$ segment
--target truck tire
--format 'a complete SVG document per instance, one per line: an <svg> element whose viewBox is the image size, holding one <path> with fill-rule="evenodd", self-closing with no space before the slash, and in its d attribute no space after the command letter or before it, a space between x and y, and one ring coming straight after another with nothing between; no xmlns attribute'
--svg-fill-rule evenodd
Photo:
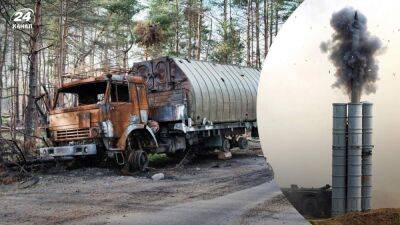
<svg viewBox="0 0 400 225"><path fill-rule="evenodd" d="M138 171L139 171L143 172L147 170L149 162L149 160L148 156L146 152L142 150L140 140L137 138L135 138L134 143L130 142L133 141L129 139L126 148L125 152L126 152L125 156L126 162L126 166L129 172Z"/></svg>
<svg viewBox="0 0 400 225"><path fill-rule="evenodd" d="M222 147L222 151L227 152L229 152L231 148L230 140L226 139L223 139L222 145L221 149Z"/></svg>
<svg viewBox="0 0 400 225"><path fill-rule="evenodd" d="M244 137L239 137L238 142L238 144L239 148L243 150L248 148L248 140Z"/></svg>
<svg viewBox="0 0 400 225"><path fill-rule="evenodd" d="M142 150L135 150L137 151L132 151L130 152L126 162L130 172L137 171L145 172L148 167L149 160L146 152Z"/></svg>
<svg viewBox="0 0 400 225"><path fill-rule="evenodd" d="M145 171L148 167L149 161L148 156L146 152L142 150L137 150L139 151L134 151L135 159L133 163L134 163L134 169L140 171Z"/></svg>

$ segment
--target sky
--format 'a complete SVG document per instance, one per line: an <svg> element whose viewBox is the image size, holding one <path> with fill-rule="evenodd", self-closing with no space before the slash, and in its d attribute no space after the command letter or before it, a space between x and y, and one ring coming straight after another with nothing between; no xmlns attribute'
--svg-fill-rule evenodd
<svg viewBox="0 0 400 225"><path fill-rule="evenodd" d="M381 40L384 48L377 57L380 69L379 74L378 88L376 94L362 95L362 101L368 101L374 103L374 141L375 147L373 155L373 207L400 207L400 178L399 174L400 146L400 71L400 25L399 21L400 1L392 0L379 1L371 0L306 0L296 11L283 26L268 55L263 67L258 96L258 123L262 146L265 154L274 169L278 183L282 186L287 186L295 184L306 187L318 187L331 183L332 109L332 102L348 102L348 98L341 89L331 88L335 80L334 73L335 69L327 54L322 52L320 48L321 43L330 40L333 33L330 23L331 14L347 6L352 6L367 16L369 29L372 35L378 36Z"/></svg>

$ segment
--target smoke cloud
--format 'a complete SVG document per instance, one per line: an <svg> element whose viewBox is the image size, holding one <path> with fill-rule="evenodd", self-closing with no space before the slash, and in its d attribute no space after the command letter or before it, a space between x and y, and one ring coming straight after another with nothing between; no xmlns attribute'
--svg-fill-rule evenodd
<svg viewBox="0 0 400 225"><path fill-rule="evenodd" d="M334 64L336 68L335 75L337 79L332 87L343 89L349 96L352 102L360 102L361 94L363 93L368 94L375 93L377 88L376 83L378 79L378 72L379 68L375 58L381 48L381 42L376 36L371 36L367 29L367 18L361 13L351 8L345 8L333 14L330 22L335 32L334 33L331 41L321 44L321 51L330 53L330 59Z"/></svg>

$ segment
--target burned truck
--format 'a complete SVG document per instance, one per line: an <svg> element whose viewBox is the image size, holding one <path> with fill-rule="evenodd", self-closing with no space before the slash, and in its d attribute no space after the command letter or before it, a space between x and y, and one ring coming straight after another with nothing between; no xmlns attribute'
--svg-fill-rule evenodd
<svg viewBox="0 0 400 225"><path fill-rule="evenodd" d="M47 135L53 146L40 148L40 156L45 157L54 157L89 158L90 156L105 157L130 170L143 170L148 166L148 153L165 153L169 155L180 154L190 151L206 151L216 149L228 152L234 145L245 149L249 132L257 133L256 114L256 101L259 73L256 69L191 60L164 57L158 59L137 63L133 67L129 74L111 74L70 82L57 89L48 114Z"/></svg>

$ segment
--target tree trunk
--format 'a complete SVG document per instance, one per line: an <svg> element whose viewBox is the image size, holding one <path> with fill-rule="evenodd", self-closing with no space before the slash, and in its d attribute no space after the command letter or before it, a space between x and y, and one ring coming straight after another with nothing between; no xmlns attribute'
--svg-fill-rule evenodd
<svg viewBox="0 0 400 225"><path fill-rule="evenodd" d="M95 64L95 63L96 47L94 44L90 55L90 68L93 72ZM96 30L92 29L92 43L96 40L96 36L95 31Z"/></svg>
<svg viewBox="0 0 400 225"><path fill-rule="evenodd" d="M12 91L13 99L12 97L13 107L13 112L12 116L13 120L12 127L12 136L15 137L15 130L17 126L19 118L19 104L18 97L19 99L18 92L18 88L19 86L18 81L19 77L18 76L18 72L17 67L18 69L17 54L17 50L18 52L17 45L17 38L15 34L14 33L13 40L13 55L12 59L13 63L13 87Z"/></svg>
<svg viewBox="0 0 400 225"><path fill-rule="evenodd" d="M228 0L224 0L223 3L223 43L226 45L228 45L228 36L227 32L228 24L228 14L227 10L228 4ZM227 63L228 61L228 56L226 52L225 52L223 56L223 63Z"/></svg>
<svg viewBox="0 0 400 225"><path fill-rule="evenodd" d="M200 60L201 52L201 41L202 25L202 21L203 5L202 0L199 0L199 5L198 16L197 27L196 48L196 59L199 60Z"/></svg>
<svg viewBox="0 0 400 225"><path fill-rule="evenodd" d="M66 40L68 28L66 23L67 19L66 10L68 6L68 1L62 0L60 2L60 11L59 26L59 30L60 40L59 38L60 45L59 49L58 66L58 72L59 85L60 87L63 83L63 75L65 74L66 60Z"/></svg>
<svg viewBox="0 0 400 225"><path fill-rule="evenodd" d="M214 20L210 19L210 31L208 39L207 48L205 58L205 60L208 60L209 53L211 45L212 34L213 28L213 21Z"/></svg>
<svg viewBox="0 0 400 225"><path fill-rule="evenodd" d="M23 50L21 41L17 44L19 44L18 48L19 48L18 64L19 64L18 68L19 74L19 78L21 79L22 77L22 86L24 86L24 75L23 58ZM24 121L25 102L24 100L25 98L24 94L26 93L23 90L22 95L22 100L20 110L22 110L18 112L21 112L19 119L20 121ZM21 99L21 96L18 95L18 103ZM19 84L19 81L18 82Z"/></svg>
<svg viewBox="0 0 400 225"><path fill-rule="evenodd" d="M38 63L37 70L37 75L36 73L37 81L37 88L36 93L40 93L39 91L41 83L42 75L42 64L41 62L42 58L40 52L38 52L37 57L37 65ZM39 41L38 46L41 46L41 44Z"/></svg>
<svg viewBox="0 0 400 225"><path fill-rule="evenodd" d="M176 56L179 56L179 44L180 40L179 35L179 31L180 27L179 26L179 8L179 0L175 0L175 8L176 12L175 19L175 52Z"/></svg>
<svg viewBox="0 0 400 225"><path fill-rule="evenodd" d="M38 53L40 29L41 13L41 0L36 0L35 5L35 21L33 25L33 32L30 37L29 72L29 92L28 99L27 110L25 118L25 131L24 140L25 152L33 147L34 147L34 140L32 136L35 130L34 113L32 113L36 111L34 103L36 94L37 84L38 60L37 62Z"/></svg>
<svg viewBox="0 0 400 225"><path fill-rule="evenodd" d="M250 40L251 40L250 34L251 22L251 17L250 4L251 0L247 0L246 15L247 13L247 30L246 28L247 33L246 48L247 46L246 57L246 62L247 66L251 66L251 61L250 57L251 53L250 54L251 48L250 44L251 44Z"/></svg>
<svg viewBox="0 0 400 225"><path fill-rule="evenodd" d="M59 13L60 17L59 18L59 40L58 55L57 60L58 58L57 66L58 84L61 88L63 81L63 77L62 79L63 71L62 73L63 49L63 36L64 38L63 30L64 32L63 25L63 21L64 7L63 0L60 0L60 4Z"/></svg>
<svg viewBox="0 0 400 225"><path fill-rule="evenodd" d="M42 67L43 65L42 74L42 80L41 82L44 86L47 82L47 79L46 79L48 71L46 70L47 68L46 56L46 52L43 50L41 55L42 61Z"/></svg>
<svg viewBox="0 0 400 225"><path fill-rule="evenodd" d="M49 86L50 84L50 75L53 73L50 71L53 71L53 67L51 66L54 64L50 64L51 59L50 55L51 55L50 49L47 55L47 71L46 82ZM50 96L47 97L50 99L51 99L51 93Z"/></svg>
<svg viewBox="0 0 400 225"><path fill-rule="evenodd" d="M251 66L255 65L254 64L254 29L255 31L254 26L254 12L253 3L252 1L250 6L251 18Z"/></svg>
<svg viewBox="0 0 400 225"><path fill-rule="evenodd" d="M277 35L279 28L279 12L278 7L278 3L276 0L275 5L275 36Z"/></svg>
<svg viewBox="0 0 400 225"><path fill-rule="evenodd" d="M268 38L269 40L268 27L268 22L269 18L268 9L268 0L264 0L264 57L266 57L268 53L269 49L269 43Z"/></svg>
<svg viewBox="0 0 400 225"><path fill-rule="evenodd" d="M1 128L3 125L3 117L2 119L3 114L3 110L2 106L3 100L3 70L6 59L6 55L8 42L8 25L6 24L4 24L5 28L5 32L3 46L2 55L0 61L0 138L2 135Z"/></svg>
<svg viewBox="0 0 400 225"><path fill-rule="evenodd" d="M191 25L192 27L191 19L189 19L188 22L188 34L187 51L187 55L188 59L191 59L192 57L192 30Z"/></svg>
<svg viewBox="0 0 400 225"><path fill-rule="evenodd" d="M81 40L80 38L81 46L83 51L87 51L85 49L85 39L86 37L85 32L86 34L85 29L85 25L81 23L80 25L81 31ZM86 57L80 62L79 67L79 71L82 72L85 70L86 61Z"/></svg>
<svg viewBox="0 0 400 225"><path fill-rule="evenodd" d="M273 9L275 4L275 0L271 0L270 9L270 15L269 13L270 17L269 22L270 22L269 27L270 32L269 33L270 37L269 38L270 44L269 44L271 47L273 40Z"/></svg>
<svg viewBox="0 0 400 225"><path fill-rule="evenodd" d="M256 42L256 67L259 68L261 67L260 46L260 17L259 12L260 8L259 6L260 0L255 0L256 2L255 17Z"/></svg>
<svg viewBox="0 0 400 225"><path fill-rule="evenodd" d="M28 74L29 66L30 66L28 62L26 62L29 61L30 60L24 61L21 65L23 69L23 65L25 64L25 72L24 70L22 74L23 88L23 93L22 106L23 110L22 111L23 115L22 116L24 121L26 120L27 102L27 92Z"/></svg>
<svg viewBox="0 0 400 225"><path fill-rule="evenodd" d="M123 65L124 71L127 71L127 65L128 55L128 51L124 51L123 54Z"/></svg>
<svg viewBox="0 0 400 225"><path fill-rule="evenodd" d="M227 13L228 0L224 0L223 5L223 39L225 44L227 41L227 27L228 19L227 19L228 17Z"/></svg>
<svg viewBox="0 0 400 225"><path fill-rule="evenodd" d="M103 61L103 65L105 72L107 72L108 73L110 69L110 62L109 51L108 38L106 38L106 42L104 51L103 52L103 57L104 55Z"/></svg>
<svg viewBox="0 0 400 225"><path fill-rule="evenodd" d="M18 48L17 52L18 52L19 59L15 59L16 71L15 69L16 73L14 78L15 86L14 92L15 98L15 110L16 124L17 126L20 122L20 110L19 106L20 106L19 96L19 92L20 66L21 66L19 62L22 57L22 50L21 43L22 42L18 41Z"/></svg>
<svg viewBox="0 0 400 225"><path fill-rule="evenodd" d="M234 64L239 64L242 62L242 58L241 53L242 53L241 44L241 29L239 25L235 23L235 19L232 15L233 10L231 9L235 7L235 3L236 2L232 3L233 0L229 0L229 13L230 11L229 17L230 31L231 41L230 46L231 44L230 50L231 48L231 59L229 63Z"/></svg>
<svg viewBox="0 0 400 225"><path fill-rule="evenodd" d="M189 9L187 14L188 26L188 34L187 51L187 55L188 59L191 59L192 57L192 10L192 0L188 0L188 4L187 6Z"/></svg>

